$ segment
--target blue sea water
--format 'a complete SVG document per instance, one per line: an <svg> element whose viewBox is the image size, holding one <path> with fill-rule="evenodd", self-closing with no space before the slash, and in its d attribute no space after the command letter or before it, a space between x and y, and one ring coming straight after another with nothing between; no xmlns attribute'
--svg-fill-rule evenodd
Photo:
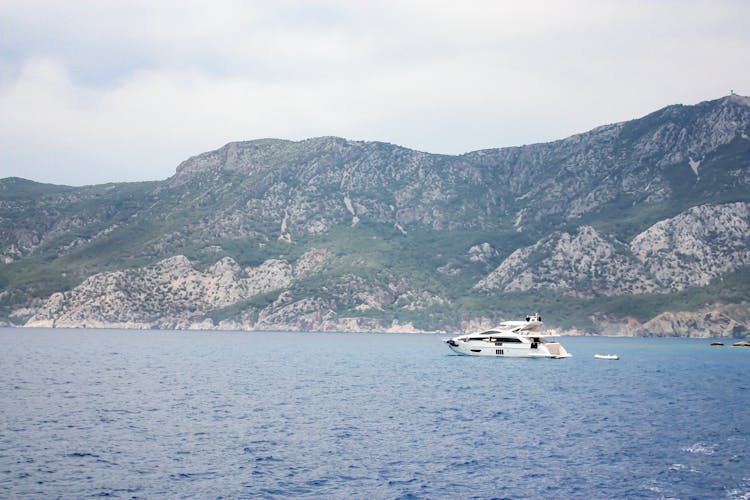
<svg viewBox="0 0 750 500"><path fill-rule="evenodd" d="M110 496L129 498L177 497L224 498L263 497L396 498L750 498L750 348L710 347L706 339L563 338L562 342L575 357L559 360L506 359L456 356L435 335L130 331L91 330L0 329L0 497L36 498ZM619 353L620 361L594 360L594 353Z"/></svg>

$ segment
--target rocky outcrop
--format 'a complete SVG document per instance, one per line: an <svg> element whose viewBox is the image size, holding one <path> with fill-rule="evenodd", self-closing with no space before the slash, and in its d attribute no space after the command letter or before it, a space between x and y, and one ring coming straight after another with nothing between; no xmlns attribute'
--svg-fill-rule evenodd
<svg viewBox="0 0 750 500"><path fill-rule="evenodd" d="M468 251L469 260L476 263L480 263L485 266L489 266L496 261L499 255L496 249L486 242L470 247Z"/></svg>
<svg viewBox="0 0 750 500"><path fill-rule="evenodd" d="M639 262L630 255L625 246L607 239L590 226L582 226L577 233L555 233L533 245L515 251L495 270L476 284L475 288L482 290L501 289L506 292L539 289L556 290L567 294L588 296L650 293L660 290L660 285L648 276Z"/></svg>
<svg viewBox="0 0 750 500"><path fill-rule="evenodd" d="M645 266L647 271L666 287L673 291L681 290L690 286L704 286L723 274L750 265L750 203L743 202L715 206L709 205L694 207L675 217L659 222L634 238L630 245L632 252Z"/></svg>
<svg viewBox="0 0 750 500"><path fill-rule="evenodd" d="M576 234L555 233L531 246L518 249L502 262L499 267L474 286L481 290L501 289L508 292L541 289L557 290L572 295L606 296L651 293L665 293L682 290L690 286L704 286L720 276L750 264L750 202L694 207L675 217L659 222L636 236L627 246L605 236L588 226L581 226Z"/></svg>
<svg viewBox="0 0 750 500"><path fill-rule="evenodd" d="M606 335L625 336L682 337L713 338L741 338L750 335L750 304L746 303L738 304L713 304L707 305L697 310L683 311L670 311L662 313L642 323L633 318L616 318L599 315L592 318L597 333Z"/></svg>
<svg viewBox="0 0 750 500"><path fill-rule="evenodd" d="M53 294L45 304L24 325L28 327L156 328L188 328L195 322L204 322L204 317L210 312L227 307L259 294L288 287L294 278L306 275L325 259L326 251L312 250L300 258L294 267L284 260L271 259L254 268L242 269L233 259L226 257L218 261L204 272L196 270L188 259L181 255L169 258L147 267L94 275L70 292Z"/></svg>
<svg viewBox="0 0 750 500"><path fill-rule="evenodd" d="M197 270L187 258L180 255L166 259L152 266L94 275L69 292L53 294L24 325L28 327L51 327L201 329L324 331L423 331L410 323L365 316L347 317L340 314L342 309L367 313L393 306L406 311L416 311L447 303L443 297L423 291L415 291L403 280L381 286L369 283L357 275L343 275L315 294L305 296L293 287L298 281L322 271L330 256L327 250L311 249L292 263L281 259L269 259L258 266L242 269L231 257L222 258L203 272ZM254 306L246 301L277 290L277 295L270 303ZM229 319L211 319L216 312L236 306L237 312Z"/></svg>
<svg viewBox="0 0 750 500"><path fill-rule="evenodd" d="M741 338L750 334L750 330L746 314L736 317L732 307L718 305L711 309L703 309L699 311L690 311L666 312L659 315L645 323L635 332L639 335L665 337L686 337L719 338ZM748 310L746 305L742 312Z"/></svg>

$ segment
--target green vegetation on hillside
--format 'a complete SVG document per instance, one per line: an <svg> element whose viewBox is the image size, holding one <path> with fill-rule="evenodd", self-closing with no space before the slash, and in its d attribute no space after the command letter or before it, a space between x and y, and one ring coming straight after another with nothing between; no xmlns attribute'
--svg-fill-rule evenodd
<svg viewBox="0 0 750 500"><path fill-rule="evenodd" d="M582 225L590 225L632 260L626 244L652 225L699 205L750 201L750 111L739 100L723 99L694 106L671 106L637 120L552 143L470 153L461 156L431 155L384 143L356 142L331 137L298 141L265 140L234 143L185 161L176 175L166 181L75 187L42 184L16 178L0 179L0 319L9 318L16 308L36 308L53 293L71 290L95 273L138 268L182 253L202 272L224 257L231 257L242 267L256 267L272 258L294 263L313 248L327 251L327 258L313 274L298 277L287 291L297 298L318 297L343 317L365 317L412 322L421 329L458 328L462 322L479 317L512 317L538 310L560 326L590 327L593 315L635 318L642 322L666 310L694 310L712 302L739 303L749 298L747 269L735 270L710 285L674 293L591 298L592 276L578 277L567 295L548 289L521 292L477 291L473 287L514 251L563 232L576 234ZM281 291L250 298L206 315L213 320L257 317L258 312L274 303ZM360 299L368 294L381 297L377 307L365 308ZM529 257L531 268L550 257L539 251ZM471 248L486 243L487 253Z"/></svg>

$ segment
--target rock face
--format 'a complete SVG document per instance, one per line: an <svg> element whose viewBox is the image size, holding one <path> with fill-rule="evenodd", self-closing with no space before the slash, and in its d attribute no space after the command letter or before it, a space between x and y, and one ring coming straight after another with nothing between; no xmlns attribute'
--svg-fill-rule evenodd
<svg viewBox="0 0 750 500"><path fill-rule="evenodd" d="M574 234L554 233L531 246L516 250L496 269L474 286L478 289L487 290L499 288L506 292L539 289L557 290L562 293L592 297L598 295L615 295L651 293L660 289L660 285L646 274L641 264L627 251L627 247L605 238L590 226L583 226Z"/></svg>
<svg viewBox="0 0 750 500"><path fill-rule="evenodd" d="M608 335L629 335L667 337L731 338L747 337L750 333L750 309L748 303L726 304L713 303L688 311L668 311L660 314L643 323L631 317L624 321L620 318L613 318L601 316L594 318L598 331Z"/></svg>
<svg viewBox="0 0 750 500"><path fill-rule="evenodd" d="M750 334L750 328L748 328L747 305L730 307L716 304L713 308L696 311L665 312L650 320L639 328L638 333L642 335L669 337L684 337L688 336L708 338L719 338L723 337L736 338L744 337Z"/></svg>
<svg viewBox="0 0 750 500"><path fill-rule="evenodd" d="M574 295L583 293L589 296L664 293L683 290L688 287L708 285L715 278L750 264L750 203L742 202L715 206L707 205L694 207L675 217L661 221L634 237L628 246L602 235L590 226L581 226L575 234L555 233L531 246L516 250L496 269L475 285L476 289L513 291L537 289L551 289Z"/></svg>
<svg viewBox="0 0 750 500"><path fill-rule="evenodd" d="M54 294L25 324L30 327L158 328L174 329L188 328L195 322L205 323L205 316L212 311L228 307L253 296L288 287L294 278L312 272L314 268L309 261L326 257L324 252L314 251L300 259L295 267L282 260L269 260L257 267L243 270L233 259L226 257L218 261L204 272L197 271L187 258L181 255L166 259L152 266L130 270L96 274L69 292Z"/></svg>
<svg viewBox="0 0 750 500"><path fill-rule="evenodd" d="M328 290L327 296L301 296L292 289L295 283L321 271L329 254L324 250L315 249L306 253L292 264L284 260L270 259L255 267L243 269L232 259L226 256L203 272L196 270L189 260L181 255L166 259L152 266L94 275L69 292L56 293L25 323L26 327L173 329L305 330L344 331L376 330L381 331L422 331L410 323L402 324L397 321L384 321L368 318L338 318L335 310L345 304L359 311L378 309L394 304L411 311L444 303L444 299L424 292L418 293L403 284L382 288L371 285L354 275L343 276ZM238 315L226 321L212 313L271 293L272 297L264 303L247 303Z"/></svg>
<svg viewBox="0 0 750 500"><path fill-rule="evenodd" d="M647 271L672 291L682 290L690 286L704 286L719 276L750 264L750 203L742 202L716 206L705 205L692 208L676 217L659 222L634 238L630 245L632 252L646 267Z"/></svg>
<svg viewBox="0 0 750 500"><path fill-rule="evenodd" d="M298 141L270 139L234 143L187 159L166 181L81 187L51 186L13 178L0 180L0 321L20 325L359 330L453 330L541 310L547 319L567 328L589 331L643 332L646 327L666 332L664 314L695 313L696 305L747 304L750 260L750 100L734 95L692 106L669 106L637 120L604 126L556 142L478 151L456 156L429 154L389 144L324 137ZM700 335L701 323L674 320L673 324Z"/></svg>
<svg viewBox="0 0 750 500"><path fill-rule="evenodd" d="M499 255L496 249L492 247L489 243L485 242L473 246L469 249L468 253L470 261L480 263L484 265L490 265Z"/></svg>

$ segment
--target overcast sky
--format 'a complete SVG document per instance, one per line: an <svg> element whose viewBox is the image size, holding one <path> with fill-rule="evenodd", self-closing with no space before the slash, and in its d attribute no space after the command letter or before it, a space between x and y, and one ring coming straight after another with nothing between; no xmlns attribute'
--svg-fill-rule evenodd
<svg viewBox="0 0 750 500"><path fill-rule="evenodd" d="M0 0L0 177L17 176L38 181L75 185L168 178L183 159L234 141L271 137L294 140L331 134L357 140L379 140L429 152L458 154L473 150L556 140L605 124L636 118L673 103L692 104L736 92L750 95L750 0L554 1L426 1L143 0Z"/></svg>

